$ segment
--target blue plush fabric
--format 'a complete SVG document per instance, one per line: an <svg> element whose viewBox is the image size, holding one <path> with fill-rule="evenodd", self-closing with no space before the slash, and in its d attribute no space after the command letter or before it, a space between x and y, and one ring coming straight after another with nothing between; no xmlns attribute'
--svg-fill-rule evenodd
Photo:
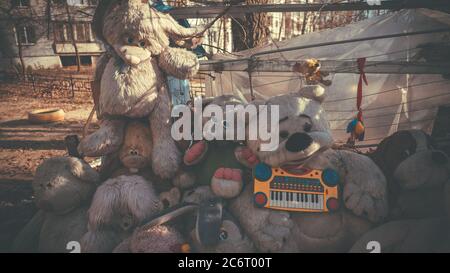
<svg viewBox="0 0 450 273"><path fill-rule="evenodd" d="M159 11L164 13L168 13L174 7L164 4L162 0L157 0L152 4L150 5L154 8ZM207 54L206 53L205 49L201 46L197 46L196 48L192 50L197 56L199 58L203 57ZM182 26L189 29L190 25L187 19L178 19L177 22Z"/></svg>
<svg viewBox="0 0 450 273"><path fill-rule="evenodd" d="M168 87L171 94L172 101L172 105L177 105L186 104L190 99L190 87L188 79L178 79L172 76L168 75L167 77ZM158 0L149 5L157 10L164 13L167 13L174 7L164 4L162 0ZM205 49L201 46L197 46L196 48L192 50L196 55L200 58L206 55ZM187 19L178 19L177 22L182 26L187 28L191 26L190 25ZM171 42L171 46L176 46Z"/></svg>
<svg viewBox="0 0 450 273"><path fill-rule="evenodd" d="M168 83L168 87L171 93L172 101L172 105L178 105L185 104L189 101L190 97L190 89L189 82L188 80L184 80L178 79L172 76L168 75L167 78Z"/></svg>

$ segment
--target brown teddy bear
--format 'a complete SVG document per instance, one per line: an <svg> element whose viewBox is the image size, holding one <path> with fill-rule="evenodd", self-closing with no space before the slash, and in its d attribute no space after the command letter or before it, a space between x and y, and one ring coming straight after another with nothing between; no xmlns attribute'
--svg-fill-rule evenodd
<svg viewBox="0 0 450 273"><path fill-rule="evenodd" d="M37 169L32 185L33 187L36 205L40 209L32 219L17 236L14 243L13 251L40 252L69 252L66 248L67 244L71 241L79 241L82 236L87 230L87 208L92 197L99 182L99 176L97 172L90 167L87 163L80 159L72 157L55 157L44 161Z"/></svg>
<svg viewBox="0 0 450 273"><path fill-rule="evenodd" d="M123 141L123 133L127 120L122 117L135 118L148 118L152 140L152 167L155 174L163 178L172 178L177 171L180 164L180 154L170 134L171 106L171 100L166 81L165 73L181 79L189 78L197 72L199 63L195 54L184 49L169 47L169 37L175 41L180 40L198 39L199 35L204 32L204 27L183 28L169 15L161 13L150 7L146 1L136 0L130 0L122 1L114 0L112 1L102 1L97 8L94 18L94 23L97 36L103 40L108 50L100 58L97 64L93 86L93 97L98 118L102 120L99 130L81 140L78 149L81 155L90 156L100 156L116 152L120 147Z"/></svg>

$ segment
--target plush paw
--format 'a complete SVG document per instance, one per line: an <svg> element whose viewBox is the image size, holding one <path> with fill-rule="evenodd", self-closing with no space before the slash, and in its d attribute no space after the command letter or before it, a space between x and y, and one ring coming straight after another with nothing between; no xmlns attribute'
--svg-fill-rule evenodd
<svg viewBox="0 0 450 273"><path fill-rule="evenodd" d="M229 207L232 213L238 220L245 231L254 243L257 249L262 252L278 252L283 250L288 241L293 239L292 229L294 225L289 213L281 211L258 208L253 205L253 187L246 187L243 193L231 202Z"/></svg>
<svg viewBox="0 0 450 273"><path fill-rule="evenodd" d="M388 212L388 205L386 195L386 187L381 183L368 179L367 179L362 183L352 183L353 181L349 181L344 187L343 196L346 207L351 210L354 214L368 218L371 222L379 222L387 216Z"/></svg>
<svg viewBox="0 0 450 273"><path fill-rule="evenodd" d="M275 252L280 251L283 247L286 241L290 238L291 234L291 228L293 227L293 223L290 218L290 214L286 212L276 211L270 211L265 218L265 224L261 226L261 232L258 239L259 247L261 251L268 252Z"/></svg>
<svg viewBox="0 0 450 273"><path fill-rule="evenodd" d="M259 159L258 158L249 148L241 146L240 146L235 149L235 155L238 161L242 163L245 166L249 168L253 168L255 165L259 163Z"/></svg>
<svg viewBox="0 0 450 273"><path fill-rule="evenodd" d="M369 157L349 151L341 150L330 150L324 159L331 158L334 165L333 168L337 170L342 180L343 192L342 199L346 208L352 211L353 214L367 219L374 223L379 222L385 218L388 214L387 182L383 173Z"/></svg>
<svg viewBox="0 0 450 273"><path fill-rule="evenodd" d="M94 157L106 155L118 151L123 141L126 122L123 120L110 120L106 119L102 121L99 129L93 133L83 138L80 142L77 148L80 155L85 156L90 156Z"/></svg>
<svg viewBox="0 0 450 273"><path fill-rule="evenodd" d="M211 188L214 194L220 197L227 198L232 198L237 196L241 192L243 185L242 175L242 171L239 169L223 168L219 168L215 172L211 182Z"/></svg>
<svg viewBox="0 0 450 273"><path fill-rule="evenodd" d="M192 145L185 153L183 160L185 165L190 166L195 164L202 160L208 149L208 146L207 142L202 140Z"/></svg>

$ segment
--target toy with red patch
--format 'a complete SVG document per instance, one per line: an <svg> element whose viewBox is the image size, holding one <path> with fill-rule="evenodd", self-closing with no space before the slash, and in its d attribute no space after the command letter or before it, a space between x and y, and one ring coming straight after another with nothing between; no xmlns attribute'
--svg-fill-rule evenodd
<svg viewBox="0 0 450 273"><path fill-rule="evenodd" d="M258 161L257 157L245 146L238 142L222 140L220 141L212 140L214 141L199 140L201 141L193 142L191 146L187 148L184 154L183 161L187 171L196 177L194 179L198 185L210 185L212 190L216 196L229 199L235 197L242 191L246 168L250 168L255 165ZM217 105L225 109L225 105L233 105L242 104L242 101L233 96L226 95L203 100L203 108L211 104ZM202 123L206 124L210 119L204 119ZM179 183L173 182L177 185Z"/></svg>

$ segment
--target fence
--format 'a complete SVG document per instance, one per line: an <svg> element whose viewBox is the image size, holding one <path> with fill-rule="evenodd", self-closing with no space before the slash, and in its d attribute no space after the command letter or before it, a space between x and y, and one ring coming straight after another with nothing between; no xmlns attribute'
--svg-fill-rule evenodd
<svg viewBox="0 0 450 273"><path fill-rule="evenodd" d="M29 74L24 75L15 73L0 72L0 83L9 85L13 90L23 94L29 95L40 98L57 99L63 98L74 99L91 99L91 87L92 77L86 75L82 76L64 75Z"/></svg>
<svg viewBox="0 0 450 273"><path fill-rule="evenodd" d="M39 98L58 99L62 98L67 99L87 100L91 99L91 87L92 77L88 75L58 75L36 74L26 74L25 76L15 73L0 72L0 83L6 84L11 88L22 94L29 95ZM190 86L191 96L205 96L205 75L199 74L190 80Z"/></svg>

